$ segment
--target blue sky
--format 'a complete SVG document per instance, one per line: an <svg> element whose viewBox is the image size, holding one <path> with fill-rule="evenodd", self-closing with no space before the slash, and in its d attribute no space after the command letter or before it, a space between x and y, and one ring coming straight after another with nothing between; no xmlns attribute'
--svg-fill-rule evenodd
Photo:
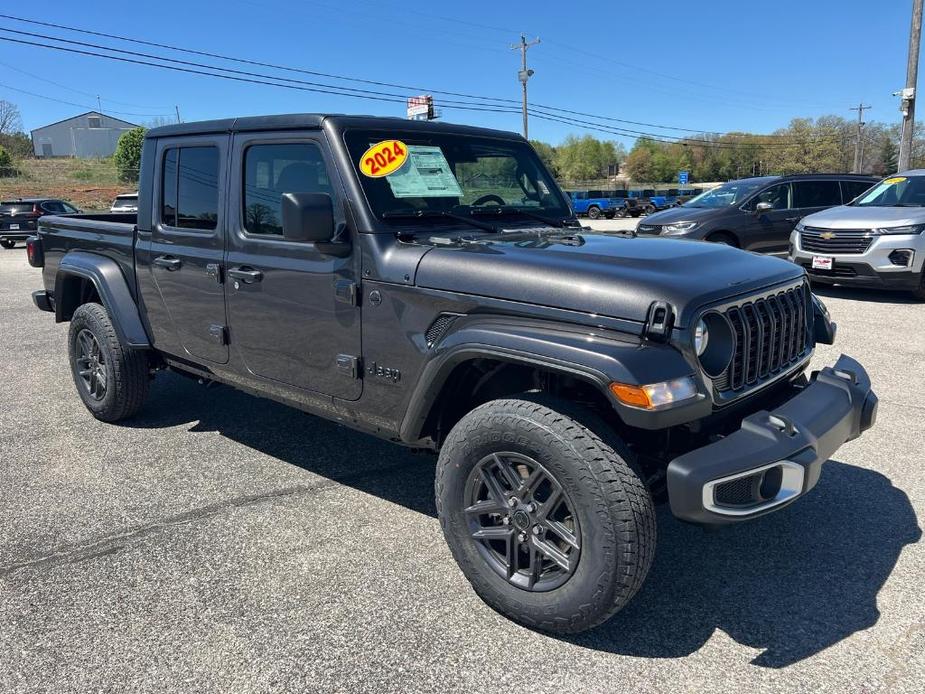
<svg viewBox="0 0 925 694"><path fill-rule="evenodd" d="M531 102L646 123L703 130L768 132L785 125L791 117L835 113L851 119L849 107L862 101L873 106L866 119L898 122L898 101L890 94L903 86L912 0L871 3L858 0L776 0L772 3L718 0L650 3L642 2L401 2L397 0L226 0L222 3L172 0L130 4L100 0L80 3L37 1L5 4L0 12L218 53L373 80L519 100L519 54L508 47L524 33L543 42L529 51ZM0 97L19 104L26 130L94 108L99 93L105 111L142 124L158 113L171 118L177 104L184 120L282 112L336 112L405 115L402 105L225 81L19 45L0 39ZM444 120L520 130L520 114L461 111L444 109ZM555 143L570 133L594 132L532 118L530 136ZM82 36L0 19L0 27L55 34L78 40ZM150 53L153 49L83 37L87 40ZM9 89L19 88L79 105L62 104ZM673 131L635 126L624 127L670 135ZM632 137L612 137L630 146ZM289 75L298 79L327 81L302 75ZM193 57L157 51L183 60Z"/></svg>

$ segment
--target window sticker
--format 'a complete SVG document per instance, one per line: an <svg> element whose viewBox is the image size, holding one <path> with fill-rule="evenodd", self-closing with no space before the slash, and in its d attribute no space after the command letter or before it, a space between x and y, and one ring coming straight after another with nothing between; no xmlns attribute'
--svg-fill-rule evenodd
<svg viewBox="0 0 925 694"><path fill-rule="evenodd" d="M883 180L883 184L888 185L892 185L900 183L907 180L906 177L898 176L899 177L894 177Z"/></svg>
<svg viewBox="0 0 925 694"><path fill-rule="evenodd" d="M397 171L406 163L408 156L408 149L404 143L398 140L386 140L372 145L362 156L360 162L360 170L365 176L376 178L387 176Z"/></svg>
<svg viewBox="0 0 925 694"><path fill-rule="evenodd" d="M386 178L395 198L428 197L462 197L463 192L440 146L408 145L407 150L408 164Z"/></svg>

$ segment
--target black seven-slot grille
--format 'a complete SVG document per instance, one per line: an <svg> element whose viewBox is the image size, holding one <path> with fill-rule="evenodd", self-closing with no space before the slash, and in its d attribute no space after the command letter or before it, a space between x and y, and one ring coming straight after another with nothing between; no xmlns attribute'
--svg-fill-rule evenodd
<svg viewBox="0 0 925 694"><path fill-rule="evenodd" d="M803 250L811 252L834 254L861 254L867 251L872 242L872 236L870 230L866 229L844 230L830 230L810 227L806 227L800 234L800 245Z"/></svg>
<svg viewBox="0 0 925 694"><path fill-rule="evenodd" d="M724 312L733 329L735 343L733 357L725 372L714 380L714 386L718 392L741 390L780 373L799 362L807 353L806 300L806 284L727 308Z"/></svg>

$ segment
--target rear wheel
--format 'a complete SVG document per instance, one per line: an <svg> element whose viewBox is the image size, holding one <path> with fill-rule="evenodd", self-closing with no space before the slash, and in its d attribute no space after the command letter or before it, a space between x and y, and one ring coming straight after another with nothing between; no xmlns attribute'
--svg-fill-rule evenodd
<svg viewBox="0 0 925 694"><path fill-rule="evenodd" d="M652 204L647 204L644 209L647 215L649 215L654 214L657 210L657 208Z"/></svg>
<svg viewBox="0 0 925 694"><path fill-rule="evenodd" d="M15 241L8 239L2 239L0 242L0 246L6 249L11 249L15 247Z"/></svg>
<svg viewBox="0 0 925 694"><path fill-rule="evenodd" d="M596 206L591 206L588 210L588 218L595 220L601 217L601 209Z"/></svg>
<svg viewBox="0 0 925 694"><path fill-rule="evenodd" d="M122 345L106 309L101 304L87 303L77 308L71 320L69 332L69 353L73 379L83 403L95 418L108 422L114 422L130 417L140 409L146 397L149 383L147 356L143 351L129 349Z"/></svg>
<svg viewBox="0 0 925 694"><path fill-rule="evenodd" d="M557 400L505 399L488 402L466 415L450 432L439 456L436 483L437 507L444 533L456 561L479 596L499 612L530 627L558 633L578 633L599 624L626 605L644 581L653 557L655 546L655 521L653 501L621 443L603 441L593 430L605 426L587 411Z"/></svg>

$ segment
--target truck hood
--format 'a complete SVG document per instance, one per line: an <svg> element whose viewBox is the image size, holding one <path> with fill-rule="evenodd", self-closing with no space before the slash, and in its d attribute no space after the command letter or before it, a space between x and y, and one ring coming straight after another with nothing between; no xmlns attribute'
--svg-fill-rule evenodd
<svg viewBox="0 0 925 694"><path fill-rule="evenodd" d="M702 306L780 283L799 280L805 274L801 268L785 260L755 254L719 244L663 238L626 238L582 233L570 239L515 236L509 239L492 238L483 244L433 248L421 258L415 280L417 286L570 310L644 323L652 301L668 301L677 311L677 326L686 327L695 311Z"/></svg>
<svg viewBox="0 0 925 694"><path fill-rule="evenodd" d="M883 227L894 227L925 223L925 207L910 207L838 206L804 217L800 222L805 225L834 229L865 229Z"/></svg>

